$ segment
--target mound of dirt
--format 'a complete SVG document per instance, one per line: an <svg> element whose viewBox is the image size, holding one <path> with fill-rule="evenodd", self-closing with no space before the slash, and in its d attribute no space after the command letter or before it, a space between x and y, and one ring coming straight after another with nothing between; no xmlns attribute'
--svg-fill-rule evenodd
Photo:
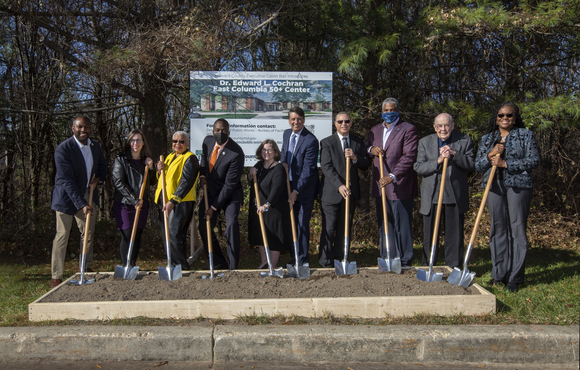
<svg viewBox="0 0 580 370"><path fill-rule="evenodd" d="M211 280L201 278L209 274L185 272L182 278L171 282L159 280L156 272L141 272L135 281L114 278L112 274L87 274L88 277L95 277L96 281L88 285L62 285L46 296L40 303L54 302L134 301L163 300L249 299L288 298L355 297L457 295L481 294L475 287L464 288L449 284L444 280L440 282L423 282L416 278L416 269L406 270L402 274L380 273L376 269L361 269L358 274L337 276L333 269L321 269L311 270L311 277L305 280L289 278L286 274L283 279L276 277L261 277L259 271L237 270L224 272L224 276Z"/></svg>

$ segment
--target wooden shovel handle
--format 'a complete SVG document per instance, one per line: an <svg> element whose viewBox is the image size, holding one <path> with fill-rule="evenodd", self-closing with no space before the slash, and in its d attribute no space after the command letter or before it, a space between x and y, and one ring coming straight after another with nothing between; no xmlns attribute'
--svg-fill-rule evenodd
<svg viewBox="0 0 580 370"><path fill-rule="evenodd" d="M140 206L136 206L135 219L134 218L133 228L130 241L134 242L135 241L137 228L138 226L140 213L142 206L143 205ZM145 169L145 171L142 184L141 186L139 200L143 200L145 189L149 168L146 164Z"/></svg>
<svg viewBox="0 0 580 370"><path fill-rule="evenodd" d="M165 168L163 168L160 174L162 186L162 191L163 203L162 203L164 207L167 202L166 185L165 180ZM164 215L164 222L165 232L166 242L169 242L169 234L168 215L166 211L163 211ZM164 158L161 154L160 158L160 162L164 162Z"/></svg>
<svg viewBox="0 0 580 370"><path fill-rule="evenodd" d="M293 209L293 205L289 202L289 208L290 212L291 224L293 238L293 242L297 242L298 238L297 237L296 226L295 217ZM286 170L286 174L288 195L290 197L291 193L291 189L289 177L287 168Z"/></svg>
<svg viewBox="0 0 580 370"><path fill-rule="evenodd" d="M92 213L90 212L86 215L85 234L84 232L83 249L82 254L86 255L87 251L88 242L90 227ZM89 206L92 210L92 207L93 193L96 186L97 185L92 183L88 186L90 187ZM91 181L91 183L95 176L94 174L93 174Z"/></svg>
<svg viewBox="0 0 580 370"><path fill-rule="evenodd" d="M265 226L262 213L258 212L259 219L262 233L264 246L268 246L269 244L268 243ZM253 176L255 195L256 193L256 198L257 208L261 207L260 199L259 195L259 191L256 174L254 172Z"/></svg>
<svg viewBox="0 0 580 370"><path fill-rule="evenodd" d="M440 220L445 184L446 175L448 163L448 158L444 158L440 187L435 221L432 240L432 245L436 244L438 237L438 232Z"/></svg>
<svg viewBox="0 0 580 370"><path fill-rule="evenodd" d="M497 166L493 165L491 169L490 173L482 199L478 212L475 222L474 229L473 229L469 244L472 245L474 244L476 234L478 230L480 222L485 206L486 202L496 170L497 170ZM502 137L501 143L505 143L505 138ZM497 157L501 155L499 152L496 156Z"/></svg>
<svg viewBox="0 0 580 370"><path fill-rule="evenodd" d="M350 201L350 194L345 200L345 231L344 236L348 238L350 234L349 225ZM350 158L346 158L346 174L345 183L347 189L350 190L350 172L351 162Z"/></svg>
<svg viewBox="0 0 580 370"><path fill-rule="evenodd" d="M213 254L213 248L211 232L211 218L208 216L206 216L207 241L208 252ZM207 190L207 183L204 183L203 188L205 207L206 213L209 208L209 204Z"/></svg>
<svg viewBox="0 0 580 370"><path fill-rule="evenodd" d="M383 213L383 217L384 231L387 235L388 233L388 227L387 208L386 195L386 191L385 187L382 187L381 190L382 205ZM379 153L379 160L380 178L384 177L384 168L383 155Z"/></svg>

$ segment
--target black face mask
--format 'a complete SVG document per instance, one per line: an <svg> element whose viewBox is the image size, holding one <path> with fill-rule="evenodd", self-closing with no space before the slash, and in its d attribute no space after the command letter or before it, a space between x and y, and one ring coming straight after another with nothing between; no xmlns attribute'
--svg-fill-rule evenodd
<svg viewBox="0 0 580 370"><path fill-rule="evenodd" d="M215 140L218 145L221 145L227 141L229 137L227 133L221 132L217 133L216 133L213 135Z"/></svg>

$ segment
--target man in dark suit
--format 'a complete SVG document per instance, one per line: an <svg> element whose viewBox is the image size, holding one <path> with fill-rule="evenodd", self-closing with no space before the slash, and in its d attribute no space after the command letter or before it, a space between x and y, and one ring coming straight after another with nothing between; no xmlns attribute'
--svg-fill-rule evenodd
<svg viewBox="0 0 580 370"><path fill-rule="evenodd" d="M464 251L464 213L468 211L469 207L467 173L473 171L475 167L475 158L472 139L464 134L454 131L454 122L452 116L446 113L442 113L435 118L434 124L435 134L428 135L419 141L417 161L414 165L415 172L423 176L421 188L421 206L420 213L424 215L423 262L425 266L429 264L432 245L433 230L441 181L442 167L444 158L448 158L448 164L442 203L443 207L441 216L445 226L445 264L452 268L457 267L461 268ZM433 259L437 262L437 252Z"/></svg>
<svg viewBox="0 0 580 370"><path fill-rule="evenodd" d="M298 107L289 109L289 123L291 127L283 133L283 144L281 154L281 163L288 169L292 191L289 200L293 205L294 212L297 217L297 226L299 265L309 264L308 255L310 232L309 225L315 199L318 193L319 180L317 166L319 143L317 139L309 130L304 127L305 118L304 111ZM291 264L295 264L293 252Z"/></svg>
<svg viewBox="0 0 580 370"><path fill-rule="evenodd" d="M226 222L225 234L227 243L227 253L229 261L229 270L237 269L239 261L240 240L238 216L243 199L243 191L241 183L241 178L245 160L243 150L233 139L229 138L229 122L224 119L219 119L214 122L213 131L213 136L208 136L204 139L202 147L203 151L200 166L200 183L202 187L207 183L209 208L205 210L205 202L200 202L199 215L199 230L207 253L207 242L206 215L211 218L211 230L214 259L214 269L221 269L227 268L228 264L222 252L213 229L216 224L219 212L223 210Z"/></svg>
<svg viewBox="0 0 580 370"><path fill-rule="evenodd" d="M399 102L393 98L386 98L382 104L382 114L383 122L372 127L366 142L368 154L373 158L373 172L372 195L376 200L376 209L380 232L381 257L386 259L383 224L382 204L380 188L385 187L386 191L389 234L389 247L397 251L392 250L390 256L400 257L402 267L410 266L413 257L412 220L412 213L414 197L418 194L417 176L413 168L417 155L418 132L415 126L400 119L400 113ZM380 179L380 165L384 165L386 175ZM379 163L379 154L383 154L383 163Z"/></svg>
<svg viewBox="0 0 580 370"><path fill-rule="evenodd" d="M326 138L321 141L321 155L322 183L321 190L322 228L319 253L319 262L322 267L334 267L334 260L343 260L345 248L344 242L345 222L345 202L351 199L349 211L349 230L352 223L357 200L360 199L360 190L358 169L366 170L369 166L370 162L366 154L366 148L363 140L355 135L349 133L353 123L347 112L339 112L335 120L336 133ZM350 177L346 179L346 159L351 160ZM350 191L346 185L346 180L350 183Z"/></svg>
<svg viewBox="0 0 580 370"><path fill-rule="evenodd" d="M78 117L73 122L72 128L73 136L60 144L55 151L55 159L56 171L55 184L52 195L52 209L56 211L56 227L57 231L53 241L51 269L51 288L57 287L62 281L64 260L73 219L75 219L81 235L81 253L84 238L86 217L90 212L92 215L88 238L86 265L86 270L91 272L93 257L93 239L95 223L98 215L99 194L96 190L93 195L93 206L89 206L90 186L95 186L105 178L107 173L107 164L99 144L89 139L91 132L91 121L85 117Z"/></svg>

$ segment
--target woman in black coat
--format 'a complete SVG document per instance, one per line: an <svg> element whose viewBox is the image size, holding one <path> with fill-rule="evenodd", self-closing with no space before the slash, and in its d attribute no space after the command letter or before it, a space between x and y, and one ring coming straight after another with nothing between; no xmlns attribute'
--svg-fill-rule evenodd
<svg viewBox="0 0 580 370"><path fill-rule="evenodd" d="M261 143L256 152L256 156L259 161L250 171L248 179L252 185L252 189L250 193L250 200L248 222L248 235L251 246L258 246L261 259L259 269L268 268L267 260L260 225L258 213L262 213L264 220L272 266L275 268L278 262L280 253L289 249L291 245L292 238L291 234L286 172L284 168L279 162L281 155L279 148L274 140L268 139ZM255 191L253 185L253 173L257 176L261 207L257 207Z"/></svg>
<svg viewBox="0 0 580 370"><path fill-rule="evenodd" d="M123 265L126 265L129 245L134 223L137 205L142 206L140 213L139 220L131 257L131 265L135 266L140 247L141 235L145 227L149 209L149 187L157 182L156 177L151 171L154 167L144 135L140 130L132 130L125 143L123 152L119 153L115 159L112 174L115 189L113 209L118 228L121 234L120 252ZM150 170L145 187L144 199L139 199L141 186L146 165Z"/></svg>

